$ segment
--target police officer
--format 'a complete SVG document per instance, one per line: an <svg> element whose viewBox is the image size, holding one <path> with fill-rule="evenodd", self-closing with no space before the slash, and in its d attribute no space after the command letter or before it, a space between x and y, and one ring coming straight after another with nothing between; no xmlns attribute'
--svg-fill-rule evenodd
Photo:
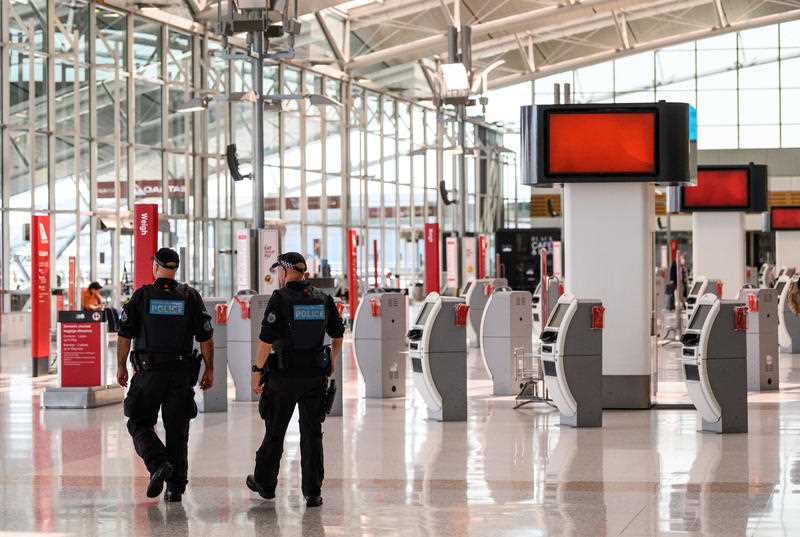
<svg viewBox="0 0 800 537"><path fill-rule="evenodd" d="M136 451L143 460L151 476L146 492L148 497L154 498L160 495L166 482L165 502L179 502L187 484L189 423L197 414L193 388L199 375L200 359L193 350L193 339L199 341L205 368L200 387L205 391L213 385L213 330L201 296L196 290L174 280L180 261L176 251L162 247L153 258L154 283L137 289L123 309L118 337L117 382L124 387L128 385L127 360L133 339L133 351L130 356L134 372L124 404L124 411ZM163 443L154 431L160 409L167 440Z"/></svg>
<svg viewBox="0 0 800 537"><path fill-rule="evenodd" d="M322 424L325 413L326 377L332 375L341 352L344 325L332 298L312 287L306 279L306 261L300 253L282 253L270 270L276 275L280 289L273 293L265 311L252 381L252 388L261 398L259 403L266 426L264 439L256 454L254 473L247 476L246 486L266 499L274 499L285 434L296 405L299 409L302 492L308 508L322 505L321 488L324 474L323 459ZM324 347L325 333L332 338L331 349ZM268 373L268 382L262 387L263 373Z"/></svg>

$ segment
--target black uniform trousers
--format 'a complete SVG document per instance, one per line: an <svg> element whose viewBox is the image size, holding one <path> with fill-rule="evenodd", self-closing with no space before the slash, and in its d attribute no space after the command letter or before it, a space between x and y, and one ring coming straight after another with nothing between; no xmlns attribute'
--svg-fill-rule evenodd
<svg viewBox="0 0 800 537"><path fill-rule="evenodd" d="M260 402L265 411L264 415L266 430L262 443L256 454L254 477L257 482L269 492L275 491L282 454L285 434L294 411L295 405L299 407L300 450L301 454L302 490L303 496L319 496L324 475L323 438L321 417L324 410L324 397L327 385L325 376L306 378L292 378L277 376L273 373L261 396L264 400Z"/></svg>
<svg viewBox="0 0 800 537"><path fill-rule="evenodd" d="M197 407L194 400L192 369L190 365L185 363L166 364L156 369L136 372L132 377L129 390L124 403L124 413L129 418L127 428L132 437L136 452L143 460L148 470L152 474L165 462L170 462L173 467L173 474L167 482L167 487L174 492L183 493L187 484L188 466L188 444L190 420L197 416ZM162 419L166 434L165 443L161 441L154 429L160 409L162 414Z"/></svg>

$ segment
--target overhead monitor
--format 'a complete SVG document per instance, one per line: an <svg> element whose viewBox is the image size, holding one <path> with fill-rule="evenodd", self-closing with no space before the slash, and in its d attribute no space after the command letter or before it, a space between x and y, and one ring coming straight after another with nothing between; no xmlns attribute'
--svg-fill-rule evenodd
<svg viewBox="0 0 800 537"><path fill-rule="evenodd" d="M704 323L710 311L712 306L703 304L697 307L693 316L692 316L690 324L688 328L691 330L698 330L702 329Z"/></svg>
<svg viewBox="0 0 800 537"><path fill-rule="evenodd" d="M570 305L571 304L565 303L559 303L557 306L550 319L547 326L551 328L558 328L561 324Z"/></svg>
<svg viewBox="0 0 800 537"><path fill-rule="evenodd" d="M521 135L522 183L530 185L584 182L652 182L667 183L686 182L690 177L689 105L683 103L613 104L539 105L522 107L521 116Z"/></svg>
<svg viewBox="0 0 800 537"><path fill-rule="evenodd" d="M433 302L425 302L423 308L417 318L415 325L420 326L425 324L426 320L433 308L435 303Z"/></svg>
<svg viewBox="0 0 800 537"><path fill-rule="evenodd" d="M698 168L696 185L682 185L681 200L680 211L685 212L724 211L757 212L765 212L767 204L767 166L751 164L747 165L724 165L702 166Z"/></svg>
<svg viewBox="0 0 800 537"><path fill-rule="evenodd" d="M772 231L796 231L800 230L800 206L773 206L770 211L770 227Z"/></svg>

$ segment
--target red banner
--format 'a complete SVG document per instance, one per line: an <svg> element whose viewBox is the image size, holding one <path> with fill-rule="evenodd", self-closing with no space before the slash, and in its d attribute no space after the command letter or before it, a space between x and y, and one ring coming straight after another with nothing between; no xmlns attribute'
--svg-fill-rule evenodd
<svg viewBox="0 0 800 537"><path fill-rule="evenodd" d="M424 225L425 249L425 267L424 274L426 295L432 292L439 292L440 283L439 234L439 224L434 223Z"/></svg>
<svg viewBox="0 0 800 537"><path fill-rule="evenodd" d="M68 301L69 309L75 310L79 308L76 301L75 285L76 287L76 260L75 256L70 256L68 261L69 265L68 272Z"/></svg>
<svg viewBox="0 0 800 537"><path fill-rule="evenodd" d="M348 247L347 251L348 267L348 283L349 305L349 314L351 321L355 319L355 314L358 304L358 274L357 270L358 248L358 231L355 229L350 229L348 233Z"/></svg>
<svg viewBox="0 0 800 537"><path fill-rule="evenodd" d="M137 289L142 286L153 282L152 257L156 253L158 245L158 206L154 204L135 204L133 225L134 231L134 288Z"/></svg>
<svg viewBox="0 0 800 537"><path fill-rule="evenodd" d="M46 374L49 366L48 360L50 351L50 309L51 305L50 290L50 244L49 215L32 215L31 246L32 261L31 272L31 318L32 326L31 335L32 341L31 348L33 360L33 375Z"/></svg>
<svg viewBox="0 0 800 537"><path fill-rule="evenodd" d="M486 235L480 234L478 237L478 278L486 278L486 254L488 247L488 240Z"/></svg>
<svg viewBox="0 0 800 537"><path fill-rule="evenodd" d="M79 313L89 318L81 322L67 322L63 321L59 322L60 364L61 387L92 387L101 385L102 362L101 312L89 313ZM66 315L75 315L77 312L65 312Z"/></svg>

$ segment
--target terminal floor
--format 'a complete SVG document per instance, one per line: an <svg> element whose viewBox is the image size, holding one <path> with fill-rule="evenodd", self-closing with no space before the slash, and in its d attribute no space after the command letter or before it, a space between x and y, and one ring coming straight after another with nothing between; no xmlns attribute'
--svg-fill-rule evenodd
<svg viewBox="0 0 800 537"><path fill-rule="evenodd" d="M345 418L329 418L325 425L326 471L324 507L306 511L299 490L298 434L296 421L289 430L276 503L259 501L242 485L264 430L254 404L232 403L227 414L202 415L193 422L190 449L190 486L181 506L145 498L146 471L133 452L119 405L87 411L41 410L39 404L41 389L55 380L51 377L33 381L28 378L28 348L0 348L0 535L151 536L461 536L572 536L735 535L782 536L800 535L800 356L781 357L781 394L750 394L750 434L725 436L696 433L696 414L691 410L607 411L604 429L578 430L560 427L558 414L542 405L514 411L512 398L491 398L489 383L475 352L470 357L469 418L466 423L438 423L425 420L425 408L408 383L409 398L393 400L365 400L351 356L345 363Z"/></svg>

